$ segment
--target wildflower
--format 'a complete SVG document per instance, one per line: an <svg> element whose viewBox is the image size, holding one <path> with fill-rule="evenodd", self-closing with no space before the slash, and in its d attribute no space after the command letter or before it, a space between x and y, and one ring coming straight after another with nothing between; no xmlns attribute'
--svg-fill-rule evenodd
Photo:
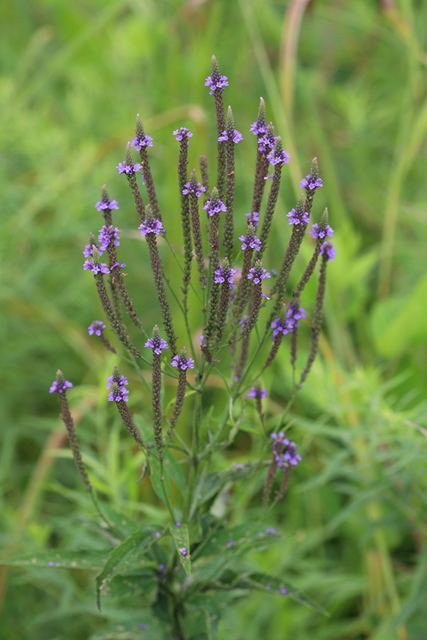
<svg viewBox="0 0 427 640"><path fill-rule="evenodd" d="M323 187L322 180L320 178L312 176L312 174L307 174L306 177L301 180L300 184L300 188L304 188L307 190L314 190L318 188Z"/></svg>
<svg viewBox="0 0 427 640"><path fill-rule="evenodd" d="M91 232L89 235L89 241L87 245L85 247L83 251L83 254L85 258L90 258L93 254L94 249L95 247L98 251L100 257L101 256L103 252L100 248L99 244L96 241L95 237Z"/></svg>
<svg viewBox="0 0 427 640"><path fill-rule="evenodd" d="M259 136L264 135L267 131L265 102L261 96L261 98L256 121L250 126L250 130L254 135Z"/></svg>
<svg viewBox="0 0 427 640"><path fill-rule="evenodd" d="M334 246L330 243L326 241L322 244L322 245L320 249L320 255L325 256L326 256L329 261L333 262L336 254L336 250Z"/></svg>
<svg viewBox="0 0 427 640"><path fill-rule="evenodd" d="M110 200L105 186L105 184L101 190L101 200L95 204L95 208L99 211L111 210L115 209L119 209L117 200Z"/></svg>
<svg viewBox="0 0 427 640"><path fill-rule="evenodd" d="M196 197L201 197L199 196L203 193L201 192L206 192L206 188L196 181L192 182L185 183L185 187L182 192L183 195L191 194L192 193L196 195Z"/></svg>
<svg viewBox="0 0 427 640"><path fill-rule="evenodd" d="M280 588L282 589L277 590L277 593L282 595L286 595L287 594L287 590L284 588Z"/></svg>
<svg viewBox="0 0 427 640"><path fill-rule="evenodd" d="M162 222L152 217L148 217L138 228L141 232L142 237L148 234L153 234L158 235L161 233L165 233Z"/></svg>
<svg viewBox="0 0 427 640"><path fill-rule="evenodd" d="M233 142L236 144L242 140L243 140L243 137L241 133L235 129L234 129L232 137ZM224 131L218 138L218 142L224 141L224 142L228 141L229 137L226 129Z"/></svg>
<svg viewBox="0 0 427 640"><path fill-rule="evenodd" d="M259 222L259 213L255 211L254 211L250 213L246 213L245 215L248 219L248 224L252 224L255 229L258 226Z"/></svg>
<svg viewBox="0 0 427 640"><path fill-rule="evenodd" d="M128 398L129 390L125 388L127 384L128 386L128 381L126 377L119 374L119 370L115 366L113 376L109 376L106 380L107 384L105 388L113 390L108 394L108 400L110 401L121 402L119 401L127 402Z"/></svg>
<svg viewBox="0 0 427 640"><path fill-rule="evenodd" d="M106 263L99 263L95 264L93 259L87 259L84 263L83 268L84 266L84 270L90 270L96 275L99 273L107 274L111 273Z"/></svg>
<svg viewBox="0 0 427 640"><path fill-rule="evenodd" d="M248 399L249 398L266 398L267 396L267 391L265 388L255 387L257 386L252 386L247 394Z"/></svg>
<svg viewBox="0 0 427 640"><path fill-rule="evenodd" d="M120 239L118 235L120 231L117 227L109 226L104 225L101 229L98 236L98 240L100 244L100 249L102 252L107 250L111 242L113 246L120 246Z"/></svg>
<svg viewBox="0 0 427 640"><path fill-rule="evenodd" d="M74 387L72 383L66 380L62 377L57 378L52 384L49 390L49 393L55 393L55 392L60 394L64 392L67 388L69 388Z"/></svg>
<svg viewBox="0 0 427 640"><path fill-rule="evenodd" d="M254 284L259 284L263 279L272 277L271 276L271 274L265 269L261 267L261 268L255 266L250 269L247 278L249 279L253 279Z"/></svg>
<svg viewBox="0 0 427 640"><path fill-rule="evenodd" d="M266 528L266 533L271 535L275 535L277 533L276 529L272 528L268 528L267 530Z"/></svg>
<svg viewBox="0 0 427 640"><path fill-rule="evenodd" d="M183 548L179 548L179 550L183 557L186 557L188 554L186 547L181 547Z"/></svg>
<svg viewBox="0 0 427 640"><path fill-rule="evenodd" d="M274 440L273 449L274 456L278 467L285 470L289 468L289 466L298 466L298 461L302 460L301 456L296 452L298 446L293 442L292 442L285 436L284 432L278 432L280 434L272 433L270 437Z"/></svg>
<svg viewBox="0 0 427 640"><path fill-rule="evenodd" d="M211 75L206 78L204 85L210 88L210 95L214 95L216 89L217 90L224 91L225 86L228 86L228 77L220 75L219 71L214 68L211 71ZM211 66L214 67L214 65Z"/></svg>
<svg viewBox="0 0 427 640"><path fill-rule="evenodd" d="M273 330L273 342L277 337L281 332L284 336L285 335L292 332L293 329L290 326L287 320L283 320L279 318L277 318L271 323L271 327Z"/></svg>
<svg viewBox="0 0 427 640"><path fill-rule="evenodd" d="M140 119L139 114L137 114L137 118L136 133L135 137L131 140L130 145L135 147L139 151L144 148L151 146L153 146L153 137L146 135L143 129L141 120Z"/></svg>
<svg viewBox="0 0 427 640"><path fill-rule="evenodd" d="M292 225L307 224L309 221L309 217L308 213L304 211L300 213L296 208L292 208L292 210L286 215L289 219L289 224Z"/></svg>
<svg viewBox="0 0 427 640"><path fill-rule="evenodd" d="M255 234L253 230L250 225L245 236L240 236L239 239L241 242L241 248L243 251L247 249L248 245L253 250L259 251L261 244L260 240Z"/></svg>
<svg viewBox="0 0 427 640"><path fill-rule="evenodd" d="M156 335L156 336L153 337L148 339L144 346L148 348L151 348L155 354L160 355L162 350L164 349L168 349L169 348L167 342L163 339Z"/></svg>
<svg viewBox="0 0 427 640"><path fill-rule="evenodd" d="M274 149L266 156L269 161L273 166L280 163L289 163L290 156L287 152L282 149Z"/></svg>
<svg viewBox="0 0 427 640"><path fill-rule="evenodd" d="M194 359L190 358L187 358L186 354L184 353L180 353L179 355L175 355L171 361L171 365L178 368L183 371L184 371L189 368L193 369L194 367Z"/></svg>
<svg viewBox="0 0 427 640"><path fill-rule="evenodd" d="M313 237L315 239L322 239L326 237L327 236L332 236L334 231L333 230L329 225L322 226L317 223L315 223L312 227L309 232Z"/></svg>
<svg viewBox="0 0 427 640"><path fill-rule="evenodd" d="M208 215L212 217L216 213L225 212L226 210L225 204L219 199L218 190L214 187L212 191L211 198L208 199L203 207L203 209L207 211Z"/></svg>
<svg viewBox="0 0 427 640"><path fill-rule="evenodd" d="M128 175L132 175L138 172L141 168L141 164L139 163L134 163L126 164L126 161L125 163L119 162L119 163L116 167L118 170L120 175L124 173Z"/></svg>
<svg viewBox="0 0 427 640"><path fill-rule="evenodd" d="M233 540L229 540L226 546L228 547L226 548L229 548L233 546L234 545L234 541Z"/></svg>
<svg viewBox="0 0 427 640"><path fill-rule="evenodd" d="M243 470L245 466L246 465L240 464L236 464L235 466L235 470Z"/></svg>
<svg viewBox="0 0 427 640"><path fill-rule="evenodd" d="M274 127L271 121L266 130L265 134L258 139L258 149L261 154L267 156L270 152L270 151L274 149L276 143L276 139Z"/></svg>
<svg viewBox="0 0 427 640"><path fill-rule="evenodd" d="M99 321L95 320L89 325L88 330L88 334L90 335L94 335L101 336L102 333L106 326L102 321Z"/></svg>
<svg viewBox="0 0 427 640"><path fill-rule="evenodd" d="M234 274L238 273L238 269L230 268L228 266L228 269L221 265L215 272L215 277L214 279L215 283L222 283L226 281L229 283L229 289L232 290L234 285Z"/></svg>
<svg viewBox="0 0 427 640"><path fill-rule="evenodd" d="M181 142L182 140L187 139L193 136L193 134L188 128L184 127L180 127L180 128L173 131L173 135L175 136L177 141Z"/></svg>
<svg viewBox="0 0 427 640"><path fill-rule="evenodd" d="M181 522L177 521L176 523L175 521L175 526L178 527L182 526L181 525Z"/></svg>

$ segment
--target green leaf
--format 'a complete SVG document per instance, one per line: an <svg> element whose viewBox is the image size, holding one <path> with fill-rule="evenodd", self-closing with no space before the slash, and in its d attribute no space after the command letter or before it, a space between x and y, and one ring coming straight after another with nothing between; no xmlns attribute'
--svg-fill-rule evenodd
<svg viewBox="0 0 427 640"><path fill-rule="evenodd" d="M174 539L177 550L183 567L186 574L190 575L191 571L190 550L188 528L186 524L182 524L179 526L174 526L170 528L171 533ZM186 556L181 551L181 549L186 549Z"/></svg>
<svg viewBox="0 0 427 640"><path fill-rule="evenodd" d="M156 540L156 530L152 527L144 527L144 530L134 533L114 549L109 555L101 573L96 578L96 596L98 609L101 610L101 594L113 577L130 566L134 566L141 555L145 553Z"/></svg>
<svg viewBox="0 0 427 640"><path fill-rule="evenodd" d="M148 594L154 591L157 587L157 581L152 571L149 570L135 574L116 575L103 591L103 596L126 598L135 595Z"/></svg>
<svg viewBox="0 0 427 640"><path fill-rule="evenodd" d="M150 478L153 489L161 501L165 504L167 503L165 492L170 502L171 500L171 488L167 472L163 474L163 482L161 481L161 477L160 464L159 460L152 455L148 460L149 465L150 469Z"/></svg>
<svg viewBox="0 0 427 640"><path fill-rule="evenodd" d="M182 467L174 457L169 450L165 452L164 461L164 470L166 474L170 477L176 486L180 489L181 492L185 497L187 489L187 483L185 475L183 471Z"/></svg>
<svg viewBox="0 0 427 640"><path fill-rule="evenodd" d="M327 611L324 608L310 600L296 589L288 582L266 574L260 573L254 573L243 577L239 581L235 586L239 588L248 588L252 590L260 590L269 593L276 593L283 589L287 590L286 596L291 598L308 607L324 615L329 615Z"/></svg>
<svg viewBox="0 0 427 640"><path fill-rule="evenodd" d="M0 561L1 565L17 566L54 567L70 569L83 569L98 570L102 568L107 559L111 549L101 550L103 551L91 550L77 550L73 551L67 550L54 550L46 552L40 552L9 559L4 559Z"/></svg>
<svg viewBox="0 0 427 640"><path fill-rule="evenodd" d="M277 532L273 534L267 532L268 528L265 524L261 525L252 523L247 523L227 529L222 530L216 533L202 546L196 552L197 557L229 553L235 556L237 552L240 556L240 552L259 550L265 549L275 543L282 537L281 533Z"/></svg>
<svg viewBox="0 0 427 640"><path fill-rule="evenodd" d="M137 620L134 617L134 611L130 615L134 618L130 620L128 619L110 625L90 636L89 640L163 640L165 634L168 630L166 626L163 626L147 612L143 610Z"/></svg>
<svg viewBox="0 0 427 640"><path fill-rule="evenodd" d="M114 527L120 535L123 540L140 529L138 525L128 517L118 512L109 506L97 500L97 504L106 521Z"/></svg>

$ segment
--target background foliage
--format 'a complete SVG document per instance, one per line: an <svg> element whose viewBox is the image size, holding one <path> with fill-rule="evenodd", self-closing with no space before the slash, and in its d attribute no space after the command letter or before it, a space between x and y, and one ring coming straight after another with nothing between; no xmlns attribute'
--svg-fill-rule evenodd
<svg viewBox="0 0 427 640"><path fill-rule="evenodd" d="M224 99L233 106L236 124L248 142L260 95L266 99L268 119L273 119L291 159L279 211L289 212L312 157L317 154L325 187L315 196L317 216L327 203L339 255L331 266L321 354L293 411L295 420L291 436L300 444L304 459L276 513L277 523L287 534L284 542L252 556L250 566L287 576L331 612L327 619L284 598L257 592L226 611L219 638L284 640L329 639L422 640L425 636L427 599L426 504L426 348L427 280L425 269L427 202L425 183L427 119L426 80L427 5L424 1L258 0L92 0L64 2L18 0L0 5L1 291L0 347L1 369L1 548L5 556L51 548L99 548L101 542L84 527L86 503L66 447L55 400L46 393L59 365L76 387L70 398L80 420L78 429L96 487L110 498L111 505L144 522L162 515L147 483L134 484L140 470L111 407L106 406L105 378L115 361L87 336L86 326L100 312L91 280L82 270L82 247L100 222L93 206L104 182L120 204L118 227L122 228L133 297L149 327L159 318L146 253L141 251L130 194L115 172L138 111L155 143L151 154L154 176L171 237L180 238L176 176L177 150L170 131L183 124L194 130L190 168L202 151L214 156L213 104L203 83L213 52L231 82ZM84 639L127 613L112 601L99 618L94 604L92 572L12 568L0 575L2 606L0 639ZM246 212L255 157L237 150L237 211ZM270 413L281 414L289 391L285 354L271 373ZM286 218L275 215L276 248L270 254L270 266L280 262L289 233ZM258 485L241 496L234 522L260 507ZM251 458L251 434L244 434L236 441L235 461Z"/></svg>

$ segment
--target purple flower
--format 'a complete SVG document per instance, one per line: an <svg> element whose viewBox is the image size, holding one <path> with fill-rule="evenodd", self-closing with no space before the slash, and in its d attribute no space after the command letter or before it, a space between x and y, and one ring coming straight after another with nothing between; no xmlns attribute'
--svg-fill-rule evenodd
<svg viewBox="0 0 427 640"><path fill-rule="evenodd" d="M240 141L244 139L241 133L235 129L234 128L233 135L233 142L236 144ZM228 134L226 129L218 138L218 142L224 141L224 142L228 141Z"/></svg>
<svg viewBox="0 0 427 640"><path fill-rule="evenodd" d="M106 378L107 385L106 386L107 389L112 389L108 396L108 400L117 402L122 401L127 402L128 398L129 390L125 388L128 384L128 380L124 375L120 375L117 367L115 367L113 375Z"/></svg>
<svg viewBox="0 0 427 640"><path fill-rule="evenodd" d="M140 624L142 625L139 625L139 629L142 630L148 630L149 628L149 626L144 624Z"/></svg>
<svg viewBox="0 0 427 640"><path fill-rule="evenodd" d="M257 136L265 134L267 131L267 126L265 122L260 121L257 119L250 127L250 131L255 135Z"/></svg>
<svg viewBox="0 0 427 640"><path fill-rule="evenodd" d="M327 236L331 237L332 236L334 231L333 230L329 225L323 226L325 227L320 227L318 223L315 223L312 227L309 232L313 237L315 239L322 239L326 237Z"/></svg>
<svg viewBox="0 0 427 640"><path fill-rule="evenodd" d="M257 267L252 267L249 271L248 275L248 279L253 279L254 284L258 284L260 283L262 279L269 278L271 277L271 275L266 269Z"/></svg>
<svg viewBox="0 0 427 640"><path fill-rule="evenodd" d="M88 258L93 255L93 253L94 247L98 249L99 255L100 256L101 256L103 252L97 243L90 243L85 246L83 253L84 257Z"/></svg>
<svg viewBox="0 0 427 640"><path fill-rule="evenodd" d="M233 546L234 545L234 541L233 540L229 540L226 546L228 547L226 548L229 548Z"/></svg>
<svg viewBox="0 0 427 640"><path fill-rule="evenodd" d="M190 358L188 358L183 354L179 354L181 355L175 355L171 361L171 365L180 369L184 371L189 368L192 369L194 368L194 359Z"/></svg>
<svg viewBox="0 0 427 640"><path fill-rule="evenodd" d="M287 320L283 320L279 318L275 318L271 324L271 328L273 329L273 342L280 333L284 335L293 332L293 327L289 324Z"/></svg>
<svg viewBox="0 0 427 640"><path fill-rule="evenodd" d="M133 163L128 164L120 162L119 163L116 167L118 169L119 173L120 174L124 173L128 175L132 175L139 171L141 168L141 164L139 163Z"/></svg>
<svg viewBox="0 0 427 640"><path fill-rule="evenodd" d="M242 243L241 248L243 251L247 249L248 245L251 249L258 251L260 251L259 250L261 246L261 242L259 238L258 238L253 234L249 233L249 235L247 232L246 236L240 236L239 239Z"/></svg>
<svg viewBox="0 0 427 640"><path fill-rule="evenodd" d="M141 231L141 235L144 236L151 233L158 235L161 233L165 233L165 230L163 229L163 225L161 221L154 218L146 218L146 220L137 228Z"/></svg>
<svg viewBox="0 0 427 640"><path fill-rule="evenodd" d="M157 338L152 338L148 339L144 346L148 348L151 348L155 354L160 355L162 350L164 349L168 349L169 348L167 343L164 339L160 338L156 339Z"/></svg>
<svg viewBox="0 0 427 640"><path fill-rule="evenodd" d="M300 216L297 210L298 209L293 208L287 215L289 219L289 223L290 225L307 224L309 221L309 214L305 212L302 212Z"/></svg>
<svg viewBox="0 0 427 640"><path fill-rule="evenodd" d="M278 467L285 470L291 466L297 466L298 462L302 460L301 456L296 453L297 445L286 438L284 432L278 432L280 434L272 433L270 437L274 439L273 450L276 461Z"/></svg>
<svg viewBox="0 0 427 640"><path fill-rule="evenodd" d="M247 394L248 399L249 398L266 398L267 396L267 389L263 388L252 386Z"/></svg>
<svg viewBox="0 0 427 640"><path fill-rule="evenodd" d="M176 527L180 527L181 526L181 522L177 521L175 524Z"/></svg>
<svg viewBox="0 0 427 640"><path fill-rule="evenodd" d="M122 269L126 267L126 263L121 263L121 264L117 261L111 266L111 270L118 268Z"/></svg>
<svg viewBox="0 0 427 640"><path fill-rule="evenodd" d="M276 529L272 528L268 528L267 530L266 528L266 533L272 535L276 534Z"/></svg>
<svg viewBox="0 0 427 640"><path fill-rule="evenodd" d="M280 150L275 149L267 155L267 158L272 165L276 165L280 163L289 163L290 156L287 152L282 149Z"/></svg>
<svg viewBox="0 0 427 640"><path fill-rule="evenodd" d="M286 595L287 594L287 590L284 588L280 588L282 589L277 590L277 593L282 595Z"/></svg>
<svg viewBox="0 0 427 640"><path fill-rule="evenodd" d="M239 270L232 268L225 269L221 266L215 272L214 283L223 283L226 279L229 284L229 289L232 290L234 285L234 276Z"/></svg>
<svg viewBox="0 0 427 640"><path fill-rule="evenodd" d="M115 200L110 201L110 200L107 195L105 198L103 198L95 204L95 208L99 211L108 210L119 209L118 204L119 203Z"/></svg>
<svg viewBox="0 0 427 640"><path fill-rule="evenodd" d="M179 548L179 550L183 557L186 557L188 554L186 547L181 547L183 548Z"/></svg>
<svg viewBox="0 0 427 640"><path fill-rule="evenodd" d="M271 586L270 585L266 585L266 590L269 591L271 590Z"/></svg>
<svg viewBox="0 0 427 640"><path fill-rule="evenodd" d="M201 335L198 337L201 342L201 346L206 346L205 343L204 339L204 335Z"/></svg>
<svg viewBox="0 0 427 640"><path fill-rule="evenodd" d="M55 380L52 384L49 390L49 393L62 393L68 388L74 387L72 383L63 379L61 380Z"/></svg>
<svg viewBox="0 0 427 640"><path fill-rule="evenodd" d="M258 226L259 222L259 213L257 212L252 212L250 213L246 213L245 215L248 219L248 224L252 224L255 229Z"/></svg>
<svg viewBox="0 0 427 640"><path fill-rule="evenodd" d="M215 89L219 89L223 92L225 86L228 86L228 77L219 75L213 78L211 75L206 78L204 85L210 87L210 95L214 95Z"/></svg>
<svg viewBox="0 0 427 640"><path fill-rule="evenodd" d="M137 131L136 135L132 140L130 144L130 145L135 147L138 151L145 147L152 146L153 146L153 138L149 136Z"/></svg>
<svg viewBox="0 0 427 640"><path fill-rule="evenodd" d="M93 271L94 275L97 275L98 273L109 274L110 272L108 266L104 263L94 264L92 259L87 259L84 263L84 270L89 270Z"/></svg>
<svg viewBox="0 0 427 640"><path fill-rule="evenodd" d="M274 133L274 128L271 122L267 127L265 134L261 136L258 140L258 148L261 154L266 155L272 150L273 150L276 144L276 137Z"/></svg>
<svg viewBox="0 0 427 640"><path fill-rule="evenodd" d="M89 335L93 335L94 334L98 336L101 336L102 332L106 327L106 326L102 321L96 320L89 325L88 330Z"/></svg>
<svg viewBox="0 0 427 640"><path fill-rule="evenodd" d="M117 227L109 226L104 225L99 232L98 239L100 246L100 251L105 251L109 247L111 242L115 246L120 246L120 239L118 235L120 231Z"/></svg>
<svg viewBox="0 0 427 640"><path fill-rule="evenodd" d="M189 182L185 184L185 187L182 192L183 195L194 193L198 197L200 197L201 193L206 191L206 188L200 183L197 182L193 184Z"/></svg>
<svg viewBox="0 0 427 640"><path fill-rule="evenodd" d="M180 127L180 128L173 131L173 134L176 138L176 140L181 142L183 139L187 139L193 136L193 134L188 128L184 127Z"/></svg>
<svg viewBox="0 0 427 640"><path fill-rule="evenodd" d="M215 197L208 199L206 203L203 207L203 209L207 211L208 215L212 217L215 213L220 213L221 211L226 212L226 208L224 204L219 198L220 197Z"/></svg>
<svg viewBox="0 0 427 640"><path fill-rule="evenodd" d="M315 190L316 188L323 187L322 180L323 179L312 177L310 173L306 177L301 180L300 184L300 188L304 188L307 190Z"/></svg>
<svg viewBox="0 0 427 640"><path fill-rule="evenodd" d="M161 537L161 533L160 532L156 532L155 537L156 535L157 540L158 539Z"/></svg>
<svg viewBox="0 0 427 640"><path fill-rule="evenodd" d="M326 241L322 244L322 245L320 249L320 255L326 255L328 259L332 262L334 259L336 254L336 250L334 246L330 243Z"/></svg>
<svg viewBox="0 0 427 640"><path fill-rule="evenodd" d="M242 470L244 469L244 465L242 464L236 464L235 467L236 470Z"/></svg>
<svg viewBox="0 0 427 640"><path fill-rule="evenodd" d="M304 309L299 306L296 302L290 304L288 309L286 313L286 317L289 323L291 323L293 327L298 327L298 320L306 318L306 313Z"/></svg>
<svg viewBox="0 0 427 640"><path fill-rule="evenodd" d="M240 333L242 333L247 324L248 320L248 314L244 314L242 318L238 323L241 328Z"/></svg>

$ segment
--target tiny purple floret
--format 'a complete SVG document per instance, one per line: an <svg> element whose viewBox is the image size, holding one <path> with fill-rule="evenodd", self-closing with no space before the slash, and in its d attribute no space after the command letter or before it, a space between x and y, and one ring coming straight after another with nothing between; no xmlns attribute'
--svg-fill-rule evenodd
<svg viewBox="0 0 427 640"><path fill-rule="evenodd" d="M64 379L59 381L55 380L52 384L49 390L49 393L62 393L68 388L74 387L72 383Z"/></svg>
<svg viewBox="0 0 427 640"><path fill-rule="evenodd" d="M90 270L96 275L99 273L107 274L111 273L108 267L105 263L94 264L92 259L87 259L84 263L83 268L84 266L84 270Z"/></svg>
<svg viewBox="0 0 427 640"><path fill-rule="evenodd" d="M332 236L334 232L330 225L326 225L325 227L320 227L318 223L315 223L312 227L309 232L313 237L315 239L323 239L327 236L331 237Z"/></svg>
<svg viewBox="0 0 427 640"><path fill-rule="evenodd" d="M189 368L192 369L194 368L194 359L190 358L186 358L185 356L181 355L176 355L172 358L171 365L174 367L176 367L184 371Z"/></svg>
<svg viewBox="0 0 427 640"><path fill-rule="evenodd" d="M180 127L180 128L173 131L173 135L175 136L177 141L181 142L183 139L187 139L193 136L193 134L188 128L184 127Z"/></svg>
<svg viewBox="0 0 427 640"><path fill-rule="evenodd" d="M106 327L106 326L102 321L96 320L89 325L88 330L88 334L90 335L94 335L101 336L102 332Z"/></svg>
<svg viewBox="0 0 427 640"><path fill-rule="evenodd" d="M286 215L289 219L289 223L290 225L307 224L309 221L309 217L308 213L304 212L301 213L301 218L299 215L296 209L294 208Z"/></svg>
<svg viewBox="0 0 427 640"><path fill-rule="evenodd" d="M320 255L326 255L327 259L333 262L336 254L336 250L334 246L330 243L326 241L322 244L322 245L320 249Z"/></svg>
<svg viewBox="0 0 427 640"><path fill-rule="evenodd" d="M252 249L256 251L259 251L261 247L261 242L259 238L254 235L246 234L246 236L240 236L239 239L241 242L241 248L244 252L246 250L248 246Z"/></svg>
<svg viewBox="0 0 427 640"><path fill-rule="evenodd" d="M189 182L185 184L185 188L183 189L182 194L185 195L192 193L194 193L199 198L202 192L206 192L206 188L198 182L193 184Z"/></svg>
<svg viewBox="0 0 427 640"><path fill-rule="evenodd" d="M313 191L317 188L323 187L322 180L321 178L313 179L309 173L306 177L301 180L300 184L300 188L304 188L307 190Z"/></svg>
<svg viewBox="0 0 427 640"><path fill-rule="evenodd" d="M241 133L235 129L234 128L232 140L236 144L242 140L243 140L243 137ZM218 142L227 142L228 140L228 134L226 129L218 138Z"/></svg>
<svg viewBox="0 0 427 640"><path fill-rule="evenodd" d="M154 218L147 218L138 228L140 231L142 236L152 233L158 235L161 233L165 233L165 230L163 229L163 225L161 221Z"/></svg>
<svg viewBox="0 0 427 640"><path fill-rule="evenodd" d="M211 198L212 199L208 199L206 203L203 207L203 209L207 211L208 215L212 217L215 213L226 212L226 209L227 210L225 205L219 198L215 200Z"/></svg>
<svg viewBox="0 0 427 640"><path fill-rule="evenodd" d="M257 212L252 212L250 213L246 213L245 215L248 219L248 224L252 224L255 229L258 226L259 222L259 213Z"/></svg>
<svg viewBox="0 0 427 640"><path fill-rule="evenodd" d="M248 399L249 398L266 398L267 396L267 391L265 388L261 388L253 386L252 386L247 394Z"/></svg>
<svg viewBox="0 0 427 640"><path fill-rule="evenodd" d="M162 350L164 349L168 349L169 348L167 343L164 339L160 338L158 340L151 338L149 339L148 339L144 346L148 348L151 348L155 354L160 355Z"/></svg>
<svg viewBox="0 0 427 640"><path fill-rule="evenodd" d="M138 172L141 168L141 164L139 163L133 163L129 165L128 165L124 162L119 162L119 163L116 167L118 170L119 174L123 174L124 173L128 175L132 175Z"/></svg>
<svg viewBox="0 0 427 640"><path fill-rule="evenodd" d="M183 557L186 557L188 554L186 547L181 547L183 548L179 548L179 550Z"/></svg>
<svg viewBox="0 0 427 640"><path fill-rule="evenodd" d="M225 86L228 86L228 77L220 75L214 80L211 75L206 78L204 85L210 88L210 95L214 95L215 90L220 89L223 93Z"/></svg>
<svg viewBox="0 0 427 640"><path fill-rule="evenodd" d="M273 151L268 154L267 158L272 165L274 166L278 164L289 163L290 158L290 154L283 150L283 149L279 151L273 149Z"/></svg>
<svg viewBox="0 0 427 640"><path fill-rule="evenodd" d="M259 284L263 279L272 277L271 276L271 275L267 270L262 268L252 267L249 271L247 278L252 279L255 284Z"/></svg>

